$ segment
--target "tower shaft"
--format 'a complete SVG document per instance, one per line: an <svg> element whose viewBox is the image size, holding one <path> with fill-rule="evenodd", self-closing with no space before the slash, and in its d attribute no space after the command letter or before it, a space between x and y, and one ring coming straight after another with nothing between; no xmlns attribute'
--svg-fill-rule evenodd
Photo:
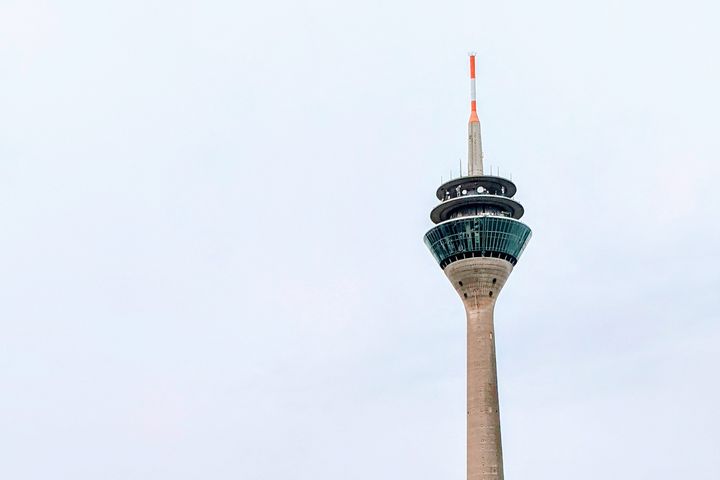
<svg viewBox="0 0 720 480"><path fill-rule="evenodd" d="M445 272L462 299L466 310L467 326L467 480L504 480L503 467L495 345L494 316L494 309L497 296L512 270L512 266L509 262L499 259L482 257L461 260L454 262L446 267Z"/></svg>

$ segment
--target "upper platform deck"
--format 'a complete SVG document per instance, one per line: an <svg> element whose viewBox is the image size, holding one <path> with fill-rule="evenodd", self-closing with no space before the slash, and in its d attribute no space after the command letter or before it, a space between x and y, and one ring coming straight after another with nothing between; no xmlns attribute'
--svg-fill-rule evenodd
<svg viewBox="0 0 720 480"><path fill-rule="evenodd" d="M467 194L472 192L480 194L500 195L505 197L512 198L518 190L512 181L502 177L489 175L482 176L466 176L456 178L442 184L438 189L436 193L438 200L444 201Z"/></svg>
<svg viewBox="0 0 720 480"><path fill-rule="evenodd" d="M512 198L518 190L513 182L503 177L484 175L482 176L469 176L456 178L444 183L437 189L436 196L441 202L431 210L431 220L436 224L455 217L462 216L487 215L508 217L518 219L523 216L524 210L521 204Z"/></svg>
<svg viewBox="0 0 720 480"><path fill-rule="evenodd" d="M524 213L524 209L521 204L513 199L501 195L483 194L469 192L458 197L451 198L439 204L431 211L430 218L436 224L457 216L472 216L484 214L498 216L505 216L516 219L520 219Z"/></svg>

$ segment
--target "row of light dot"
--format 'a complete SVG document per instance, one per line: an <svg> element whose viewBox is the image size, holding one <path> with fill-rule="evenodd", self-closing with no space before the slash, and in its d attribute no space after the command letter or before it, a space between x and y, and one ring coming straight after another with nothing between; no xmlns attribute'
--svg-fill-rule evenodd
<svg viewBox="0 0 720 480"><path fill-rule="evenodd" d="M477 191L478 194L481 194L487 191L482 187L478 187L476 191ZM461 192L462 195L467 195L468 191L465 189L464 188ZM450 194L449 190L445 192L445 197L448 198Z"/></svg>

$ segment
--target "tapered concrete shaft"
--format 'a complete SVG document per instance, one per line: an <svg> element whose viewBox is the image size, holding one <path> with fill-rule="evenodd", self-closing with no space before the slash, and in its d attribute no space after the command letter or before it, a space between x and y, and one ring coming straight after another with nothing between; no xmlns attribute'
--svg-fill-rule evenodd
<svg viewBox="0 0 720 480"><path fill-rule="evenodd" d="M504 260L480 257L461 260L452 263L445 268L445 272L463 301L466 310L467 322L467 480L504 480L495 348L494 321L493 315L496 299L512 270L512 265Z"/></svg>

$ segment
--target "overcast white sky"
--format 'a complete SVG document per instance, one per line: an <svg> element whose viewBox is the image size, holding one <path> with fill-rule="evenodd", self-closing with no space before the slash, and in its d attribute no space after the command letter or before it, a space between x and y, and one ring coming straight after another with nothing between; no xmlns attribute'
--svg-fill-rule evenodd
<svg viewBox="0 0 720 480"><path fill-rule="evenodd" d="M534 236L499 300L496 315L505 462L508 480L720 479L720 288L719 163L720 8L712 1L347 2L311 0L301 2L0 0L0 478L13 480L184 479L250 480L463 479L465 474L465 321L461 303L422 242L437 186L465 158L468 109L467 51L478 53L478 94L487 162L515 180Z"/></svg>

